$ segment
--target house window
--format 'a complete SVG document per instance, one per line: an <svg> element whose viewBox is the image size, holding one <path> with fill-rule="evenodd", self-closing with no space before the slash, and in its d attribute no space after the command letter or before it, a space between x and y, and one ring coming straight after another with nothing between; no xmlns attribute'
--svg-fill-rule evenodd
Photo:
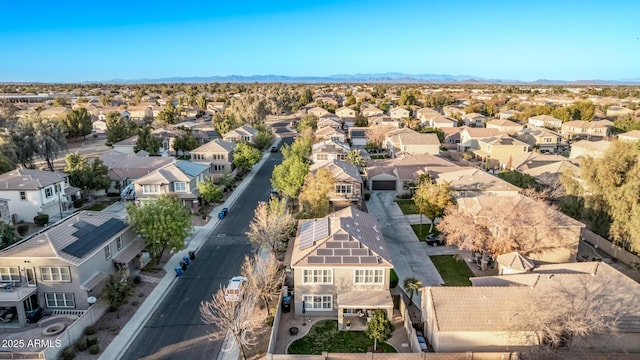
<svg viewBox="0 0 640 360"><path fill-rule="evenodd" d="M249 142L251 141L251 136L243 136L243 140Z"/></svg>
<svg viewBox="0 0 640 360"><path fill-rule="evenodd" d="M150 185L144 185L142 186L143 190L143 194L159 194L160 192L160 185L154 184Z"/></svg>
<svg viewBox="0 0 640 360"><path fill-rule="evenodd" d="M302 297L305 304L305 311L330 311L333 309L332 304L332 295L306 295Z"/></svg>
<svg viewBox="0 0 640 360"><path fill-rule="evenodd" d="M225 169L225 165L218 165L214 164L213 166L213 170L216 171L224 171Z"/></svg>
<svg viewBox="0 0 640 360"><path fill-rule="evenodd" d="M0 267L0 282L20 282L19 268L17 267Z"/></svg>
<svg viewBox="0 0 640 360"><path fill-rule="evenodd" d="M355 284L361 285L366 284L384 284L384 269L355 269Z"/></svg>
<svg viewBox="0 0 640 360"><path fill-rule="evenodd" d="M111 254L110 245L106 245L104 248L105 258L105 260L110 260L111 258Z"/></svg>
<svg viewBox="0 0 640 360"><path fill-rule="evenodd" d="M224 154L213 154L212 157L213 160L224 160Z"/></svg>
<svg viewBox="0 0 640 360"><path fill-rule="evenodd" d="M333 273L332 269L303 269L303 284L333 284Z"/></svg>
<svg viewBox="0 0 640 360"><path fill-rule="evenodd" d="M335 192L339 194L351 194L352 192L352 185L350 184L336 184L335 187Z"/></svg>
<svg viewBox="0 0 640 360"><path fill-rule="evenodd" d="M316 156L317 160L328 160L328 154L317 154Z"/></svg>
<svg viewBox="0 0 640 360"><path fill-rule="evenodd" d="M116 243L117 251L120 251L122 248L123 247L122 242L121 236L117 237L119 238L116 238Z"/></svg>
<svg viewBox="0 0 640 360"><path fill-rule="evenodd" d="M331 141L332 140L337 142L342 141L340 137L331 137Z"/></svg>
<svg viewBox="0 0 640 360"><path fill-rule="evenodd" d="M75 308L75 302L73 293L45 293L46 305L49 308Z"/></svg>
<svg viewBox="0 0 640 360"><path fill-rule="evenodd" d="M337 157L338 160L345 161L347 158L347 154L338 154Z"/></svg>
<svg viewBox="0 0 640 360"><path fill-rule="evenodd" d="M42 279L42 281L71 282L70 271L69 267L42 267L40 268Z"/></svg>
<svg viewBox="0 0 640 360"><path fill-rule="evenodd" d="M56 193L60 193L61 191L61 185L59 184L55 184L55 191Z"/></svg>
<svg viewBox="0 0 640 360"><path fill-rule="evenodd" d="M553 139L551 138L546 137L545 139L544 137L544 143L552 143Z"/></svg>
<svg viewBox="0 0 640 360"><path fill-rule="evenodd" d="M22 191L20 193L20 198L21 200L25 200L27 199L26 196L26 192Z"/></svg>
<svg viewBox="0 0 640 360"><path fill-rule="evenodd" d="M204 160L204 156L201 154L192 154L193 158L193 160Z"/></svg>
<svg viewBox="0 0 640 360"><path fill-rule="evenodd" d="M184 182L175 182L174 185L174 191L177 192L186 192L186 183Z"/></svg>
<svg viewBox="0 0 640 360"><path fill-rule="evenodd" d="M48 198L52 197L53 195L53 188L51 187L47 187L49 188L45 188L45 197Z"/></svg>

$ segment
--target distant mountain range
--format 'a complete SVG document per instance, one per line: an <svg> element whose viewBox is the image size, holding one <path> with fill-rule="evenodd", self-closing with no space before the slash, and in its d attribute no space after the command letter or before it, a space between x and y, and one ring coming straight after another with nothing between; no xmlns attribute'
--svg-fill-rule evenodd
<svg viewBox="0 0 640 360"><path fill-rule="evenodd" d="M326 76L294 76L272 75L261 75L243 76L239 75L194 77L172 77L152 79L145 78L141 79L116 79L98 82L103 83L125 84L130 83L208 83L212 82L225 83L341 83L411 83L434 84L468 84L527 85L640 85L640 78L620 80L581 80L573 81L541 79L529 82L517 80L499 79L490 79L467 75L425 74L408 74L391 72L393 73L361 74L341 74ZM88 81L87 83L97 83L98 81Z"/></svg>

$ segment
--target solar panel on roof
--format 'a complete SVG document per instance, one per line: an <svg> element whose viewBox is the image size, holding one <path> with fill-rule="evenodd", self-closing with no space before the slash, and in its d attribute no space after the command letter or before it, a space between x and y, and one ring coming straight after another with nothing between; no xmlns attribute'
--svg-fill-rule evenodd
<svg viewBox="0 0 640 360"><path fill-rule="evenodd" d="M330 264L338 264L342 263L342 258L337 256L329 256L325 258L325 263Z"/></svg>
<svg viewBox="0 0 640 360"><path fill-rule="evenodd" d="M377 257L373 256L362 256L364 257L360 257L360 263L365 264L377 264L378 262L378 261Z"/></svg>
<svg viewBox="0 0 640 360"><path fill-rule="evenodd" d="M325 244L326 248L338 249L343 247L341 242L328 242Z"/></svg>
<svg viewBox="0 0 640 360"><path fill-rule="evenodd" d="M343 242L342 245L343 248L349 248L353 249L355 248L359 248L360 246L359 242L352 241L354 242Z"/></svg>
<svg viewBox="0 0 640 360"><path fill-rule="evenodd" d="M349 235L347 234L339 233L335 233L337 234L333 234L333 240L336 241L348 241L349 239Z"/></svg>
<svg viewBox="0 0 640 360"><path fill-rule="evenodd" d="M351 249L350 251L351 255L360 256L365 256L369 255L369 250L367 249L361 248L359 249Z"/></svg>
<svg viewBox="0 0 640 360"><path fill-rule="evenodd" d="M334 254L334 253L333 249L318 249L317 251L317 255L326 256L330 256Z"/></svg>
<svg viewBox="0 0 640 360"><path fill-rule="evenodd" d="M300 237L299 250L303 250L313 245L315 241L323 238L328 236L328 218L316 220L306 222L301 225L301 233Z"/></svg>
<svg viewBox="0 0 640 360"><path fill-rule="evenodd" d="M352 255L350 249L335 249L334 252L335 255L346 256Z"/></svg>
<svg viewBox="0 0 640 360"><path fill-rule="evenodd" d="M72 234L74 236L79 239L62 249L62 251L76 257L81 258L101 245L128 225L121 220L113 218L98 226L97 226L81 221L73 225L80 228Z"/></svg>
<svg viewBox="0 0 640 360"><path fill-rule="evenodd" d="M316 256L310 256L307 258L309 264L323 264L324 262L324 257Z"/></svg>
<svg viewBox="0 0 640 360"><path fill-rule="evenodd" d="M359 259L360 259L359 257L351 256L344 256L342 259L344 264L358 264L360 263Z"/></svg>

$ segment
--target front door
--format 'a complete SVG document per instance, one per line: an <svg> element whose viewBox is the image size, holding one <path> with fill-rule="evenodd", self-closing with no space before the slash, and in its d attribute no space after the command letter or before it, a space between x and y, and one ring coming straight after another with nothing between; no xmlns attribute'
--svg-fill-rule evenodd
<svg viewBox="0 0 640 360"><path fill-rule="evenodd" d="M37 286L36 279L35 268L31 267L27 267L26 269L25 267L26 278L27 286L33 287Z"/></svg>

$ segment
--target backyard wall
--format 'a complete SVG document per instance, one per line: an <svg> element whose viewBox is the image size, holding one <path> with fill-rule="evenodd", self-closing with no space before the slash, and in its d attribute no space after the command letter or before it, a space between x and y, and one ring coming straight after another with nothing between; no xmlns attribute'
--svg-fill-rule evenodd
<svg viewBox="0 0 640 360"><path fill-rule="evenodd" d="M637 256L612 243L612 242L596 234L589 230L585 229L583 231L583 237L588 243L612 256L614 258L627 265L640 264L640 257Z"/></svg>

